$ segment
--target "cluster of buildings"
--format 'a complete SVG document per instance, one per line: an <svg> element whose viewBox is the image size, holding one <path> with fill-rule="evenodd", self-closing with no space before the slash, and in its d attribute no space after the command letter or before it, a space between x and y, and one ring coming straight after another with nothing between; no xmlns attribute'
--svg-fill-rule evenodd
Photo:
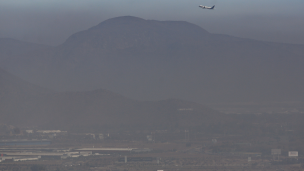
<svg viewBox="0 0 304 171"><path fill-rule="evenodd" d="M18 139L11 139L9 138L4 140L0 140L0 147L3 146L25 146L32 145L30 146L41 145L49 145L53 142L49 139L51 139L57 136L58 135L62 135L67 133L67 131L55 130L36 130L38 131L30 130L25 130L20 133L20 135L18 135Z"/></svg>
<svg viewBox="0 0 304 171"><path fill-rule="evenodd" d="M1 151L1 156L0 160L3 161L29 161L38 160L43 159L41 160L50 159L65 159L71 157L89 156L92 155L92 152L86 151L88 152L69 151L63 152L64 151L57 152L53 151L53 152L44 151L47 149L41 149L42 151L37 150L39 149L27 149L27 151L25 151L21 152L20 149L0 149Z"/></svg>
<svg viewBox="0 0 304 171"><path fill-rule="evenodd" d="M25 130L25 132L27 135L36 134L41 135L45 135L54 137L58 135L67 134L67 131L55 130L35 130L37 131L33 130Z"/></svg>
<svg viewBox="0 0 304 171"><path fill-rule="evenodd" d="M85 157L95 155L114 155L112 154L126 155L132 153L136 153L149 152L152 150L150 149L144 148L146 149L130 148L91 148L69 149L47 148L0 148L0 152L1 156L0 158L0 162L5 161L28 161L37 160L44 159L42 160L49 159L59 159L76 158L81 156Z"/></svg>
<svg viewBox="0 0 304 171"><path fill-rule="evenodd" d="M271 149L271 155L273 156L274 160L278 159L279 160L281 153L282 155L281 149ZM298 151L288 151L288 157L293 157L297 158L299 155Z"/></svg>

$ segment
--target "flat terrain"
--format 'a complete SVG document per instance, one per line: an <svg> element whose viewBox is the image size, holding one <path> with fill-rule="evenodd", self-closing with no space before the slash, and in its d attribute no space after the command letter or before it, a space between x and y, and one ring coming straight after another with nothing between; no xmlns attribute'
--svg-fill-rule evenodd
<svg viewBox="0 0 304 171"><path fill-rule="evenodd" d="M294 158L287 157L287 151L291 150L295 150L293 146L295 140L281 141L271 137L261 137L256 139L241 135L207 134L189 131L171 132L160 130L152 132L152 141L146 140L146 133L141 131L131 132L132 131L113 132L101 139L91 137L84 134L73 133L64 135L59 135L52 139L52 144L45 146L8 146L0 148L0 152L11 150L18 151L21 147L23 152L52 149L53 151L67 149L71 152L75 151L79 148L128 148L149 149L152 151L146 152L123 152L119 151L113 152L97 152L92 151L93 154L88 156L70 157L65 159L55 158L42 158L37 161L25 161L21 162L3 161L0 164L0 170L31 170L31 166L38 165L44 167L48 170L77 170L82 171L89 170L134 171L145 170L149 171L156 170L167 170L171 171L178 170L182 171L191 170L208 170L212 171L217 170L230 170L238 171L249 170L253 171L258 170L303 170L302 165L302 157ZM271 148L277 148L279 147L283 150L279 158L270 155ZM123 161L127 155L127 163Z"/></svg>

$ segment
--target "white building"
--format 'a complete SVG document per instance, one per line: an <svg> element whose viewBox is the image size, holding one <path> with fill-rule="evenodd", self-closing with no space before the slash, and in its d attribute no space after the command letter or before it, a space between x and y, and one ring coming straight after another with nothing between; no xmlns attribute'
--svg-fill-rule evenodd
<svg viewBox="0 0 304 171"><path fill-rule="evenodd" d="M38 130L37 133L41 133L45 134L54 133L52 134L58 133L62 133L62 131L60 130Z"/></svg>
<svg viewBox="0 0 304 171"><path fill-rule="evenodd" d="M31 134L33 133L33 130L26 130L26 133Z"/></svg>

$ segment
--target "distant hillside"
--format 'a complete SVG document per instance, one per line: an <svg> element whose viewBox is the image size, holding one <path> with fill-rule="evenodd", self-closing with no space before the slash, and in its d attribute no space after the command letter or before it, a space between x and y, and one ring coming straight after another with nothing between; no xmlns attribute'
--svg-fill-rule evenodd
<svg viewBox="0 0 304 171"><path fill-rule="evenodd" d="M1 69L0 70L0 114L1 118L0 123L4 123L7 124L12 123L16 123L20 124L24 122L25 123L30 119L39 116L44 109L38 109L41 107L40 103L43 98L47 95L53 93L46 89L31 84L17 77L12 75Z"/></svg>
<svg viewBox="0 0 304 171"><path fill-rule="evenodd" d="M13 58L1 64L2 67L26 80L45 87L58 90L92 90L102 88L139 100L158 100L170 98L178 98L202 103L209 102L240 102L263 101L304 101L304 45L297 45L268 42L239 38L226 35L212 34L196 25L181 21L165 21L145 20L137 17L125 16L107 20L89 29L73 34L61 45L54 48L27 53L17 60Z"/></svg>
<svg viewBox="0 0 304 171"><path fill-rule="evenodd" d="M15 61L17 56L18 57L25 55L25 54L33 51L44 50L47 48L50 48L50 46L32 43L26 42L21 41L9 38L0 38L0 61L1 63L5 63L5 61L10 60L14 57Z"/></svg>
<svg viewBox="0 0 304 171"><path fill-rule="evenodd" d="M167 128L176 125L185 126L190 125L195 126L211 120L215 120L224 116L218 112L205 106L196 103L179 100L149 101L142 102L130 99L112 92L100 89L98 90L82 92L68 92L56 93L39 87L26 82L0 69L0 123L11 124L17 126L38 126L53 129L60 128L69 129L76 126L88 127L93 125L103 127L117 128L122 126L127 127L158 127Z"/></svg>

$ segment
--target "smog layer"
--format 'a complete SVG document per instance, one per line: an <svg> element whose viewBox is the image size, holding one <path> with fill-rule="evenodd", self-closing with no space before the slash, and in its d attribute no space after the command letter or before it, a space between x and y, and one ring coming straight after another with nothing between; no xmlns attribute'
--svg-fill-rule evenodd
<svg viewBox="0 0 304 171"><path fill-rule="evenodd" d="M72 35L60 46L51 46L25 42L9 38L0 38L0 147L1 161L0 168L4 170L42 170L48 168L48 170L156 170L160 169L171 170L197 170L232 169L237 170L252 169L259 170L263 169L274 170L281 168L287 169L302 168L303 139L304 87L304 45L268 42L211 33L196 25L182 21L167 21L147 20L130 16L123 16L106 20L95 26ZM15 164L22 161L26 163Z"/></svg>

